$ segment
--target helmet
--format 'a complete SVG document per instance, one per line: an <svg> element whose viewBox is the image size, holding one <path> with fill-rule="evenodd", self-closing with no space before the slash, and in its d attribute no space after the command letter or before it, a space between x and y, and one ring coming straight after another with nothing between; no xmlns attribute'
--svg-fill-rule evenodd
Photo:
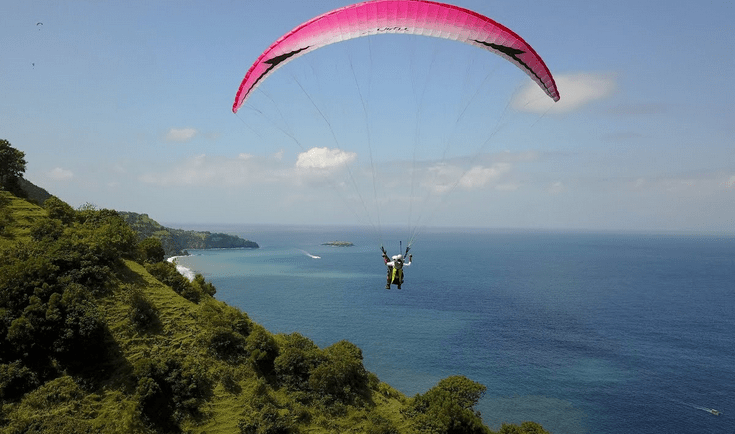
<svg viewBox="0 0 735 434"><path fill-rule="evenodd" d="M403 255L401 254L399 254L395 256L394 259L395 260L401 260L403 259Z"/></svg>

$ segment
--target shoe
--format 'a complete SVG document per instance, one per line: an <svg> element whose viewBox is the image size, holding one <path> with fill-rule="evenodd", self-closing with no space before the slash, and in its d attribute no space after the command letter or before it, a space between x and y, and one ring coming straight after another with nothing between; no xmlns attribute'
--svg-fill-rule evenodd
<svg viewBox="0 0 735 434"><path fill-rule="evenodd" d="M385 288L385 289L389 290L390 289L390 285L388 283Z"/></svg>
<svg viewBox="0 0 735 434"><path fill-rule="evenodd" d="M401 289L401 285L398 285L397 288L398 289L400 290Z"/></svg>

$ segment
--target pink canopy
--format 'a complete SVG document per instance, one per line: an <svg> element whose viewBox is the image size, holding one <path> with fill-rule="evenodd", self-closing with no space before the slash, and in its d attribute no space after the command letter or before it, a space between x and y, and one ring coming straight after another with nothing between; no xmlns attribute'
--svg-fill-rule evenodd
<svg viewBox="0 0 735 434"><path fill-rule="evenodd" d="M236 112L257 86L269 75L292 59L326 45L359 37L385 33L398 33L430 36L455 40L479 47L502 56L523 70L556 102L560 98L555 82L548 68L535 50L519 36L504 26L481 14L456 6L425 0L373 0L344 7L325 13L302 24L281 37L262 53L248 71L239 88L232 110Z"/></svg>

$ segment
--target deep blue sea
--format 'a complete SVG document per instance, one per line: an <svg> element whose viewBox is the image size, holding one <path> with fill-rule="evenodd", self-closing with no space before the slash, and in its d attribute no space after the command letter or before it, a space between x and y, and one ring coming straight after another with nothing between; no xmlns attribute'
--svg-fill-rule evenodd
<svg viewBox="0 0 735 434"><path fill-rule="evenodd" d="M382 240L390 255L398 253L400 232L321 227L211 227L259 242L260 250L194 250L177 262L202 274L217 287L217 298L239 308L274 333L299 332L324 347L345 338L362 348L366 368L409 396L426 391L444 377L461 374L488 387L478 407L486 424L496 429L504 422L537 421L553 433L693 433L735 433L735 236L634 233L579 233L461 230L424 231L411 246L415 261L407 270L403 290L385 290L385 269L379 249ZM355 247L340 248L320 245L333 240L352 241ZM720 417L709 413L709 409L721 411Z"/></svg>

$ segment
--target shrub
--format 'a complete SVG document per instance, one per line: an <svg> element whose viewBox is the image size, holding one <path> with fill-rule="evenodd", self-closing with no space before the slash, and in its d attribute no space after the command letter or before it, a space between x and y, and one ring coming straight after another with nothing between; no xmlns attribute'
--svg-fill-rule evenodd
<svg viewBox="0 0 735 434"><path fill-rule="evenodd" d="M245 337L249 336L251 329L251 322L247 314L232 306L221 304L217 302L202 303L199 312L198 318L204 326L213 328L220 327L230 328L234 331Z"/></svg>
<svg viewBox="0 0 735 434"><path fill-rule="evenodd" d="M289 410L280 410L271 403L266 403L262 408L248 412L246 416L238 422L238 427L241 434L287 434L292 432L292 424Z"/></svg>
<svg viewBox="0 0 735 434"><path fill-rule="evenodd" d="M66 280L80 284L95 292L103 292L105 284L111 275L111 265L118 259L118 255L112 251L105 252L85 238L85 234L76 233L73 240L68 237L61 238L53 244L49 245L45 254L58 269L59 274L63 275L63 278L59 278L60 283Z"/></svg>
<svg viewBox="0 0 735 434"><path fill-rule="evenodd" d="M131 322L137 330L144 331L149 329L158 323L158 310L152 304L141 290L137 288L129 290L130 310L128 315Z"/></svg>
<svg viewBox="0 0 735 434"><path fill-rule="evenodd" d="M24 365L19 360L9 364L0 364L0 400L5 401L9 401L21 398L27 392L34 389L41 384L36 373Z"/></svg>
<svg viewBox="0 0 735 434"><path fill-rule="evenodd" d="M32 239L37 241L48 240L56 240L63 234L63 227L60 221L58 220L47 218L43 218L33 223L30 229L30 234Z"/></svg>
<svg viewBox="0 0 735 434"><path fill-rule="evenodd" d="M21 359L28 366L34 369L48 372L53 360L57 361L62 368L82 368L90 362L101 360L106 350L107 327L102 315L88 290L78 283L56 284L41 283L32 278L36 273L30 273L29 280L24 285L31 284L31 289L16 282L8 286L0 298L3 315L3 323L9 325L1 337L4 341L0 347L0 356L5 360ZM32 264L45 264L41 262Z"/></svg>
<svg viewBox="0 0 735 434"><path fill-rule="evenodd" d="M187 416L197 416L201 403L211 394L212 382L206 375L204 369L195 362L187 358L183 364L174 359L142 359L134 364L134 374L137 379L136 394L138 398L138 407L142 416L159 430L167 432L176 431L179 423Z"/></svg>
<svg viewBox="0 0 735 434"><path fill-rule="evenodd" d="M252 361L262 374L266 375L271 373L274 368L274 361L278 354L278 346L273 336L261 326L255 326L249 335L246 340L246 349L249 354Z"/></svg>
<svg viewBox="0 0 735 434"><path fill-rule="evenodd" d="M204 276L201 274L197 273L194 279L194 283L198 286L202 293L206 294L213 297L216 293L216 289L212 283L206 282Z"/></svg>
<svg viewBox="0 0 735 434"><path fill-rule="evenodd" d="M412 417L419 431L435 434L452 433L458 432L472 434L489 434L490 430L483 424L479 412L475 411L474 407L486 391L486 387L479 383L474 382L462 376L453 376L442 380L434 387L422 395L417 395L414 399L412 406L408 409L407 414Z"/></svg>
<svg viewBox="0 0 735 434"><path fill-rule="evenodd" d="M53 303L54 299L50 301L51 308L58 306L57 311L63 319L63 326L59 331L58 338L54 341L53 348L59 359L68 366L81 369L91 363L95 363L101 360L104 356L106 349L105 339L107 334L107 327L103 316L88 291L79 285L70 285L65 291L58 304Z"/></svg>
<svg viewBox="0 0 735 434"><path fill-rule="evenodd" d="M138 249L143 262L154 263L163 262L165 255L165 251L160 239L153 237L148 237L140 242L138 245Z"/></svg>
<svg viewBox="0 0 735 434"><path fill-rule="evenodd" d="M208 341L208 349L219 359L234 363L238 361L247 354L246 347L247 342L245 337L229 328L223 327L216 327L210 334Z"/></svg>
<svg viewBox="0 0 735 434"><path fill-rule="evenodd" d="M137 256L137 251L138 239L137 235L123 219L114 210L100 210L97 215L89 217L85 224L94 228L92 239L92 247L105 257L110 264L115 261L120 257L132 259Z"/></svg>
<svg viewBox="0 0 735 434"><path fill-rule="evenodd" d="M237 394L241 393L242 389L239 383L237 373L234 369L230 368L221 371L219 375L219 379L225 390L233 394Z"/></svg>
<svg viewBox="0 0 735 434"><path fill-rule="evenodd" d="M296 332L285 337L285 340L280 348L278 357L274 360L274 368L280 382L293 390L307 390L309 386L309 377L312 371L321 363L327 359L318 347L309 339Z"/></svg>
<svg viewBox="0 0 735 434"><path fill-rule="evenodd" d="M75 219L76 213L72 207L55 196L52 196L45 201L43 206L47 212L48 216L52 219L60 220L65 225L71 224Z"/></svg>
<svg viewBox="0 0 735 434"><path fill-rule="evenodd" d="M399 434L398 429L388 420L378 415L374 415L369 418L369 425L366 431L365 430L366 434Z"/></svg>
<svg viewBox="0 0 735 434"><path fill-rule="evenodd" d="M327 402L333 402L352 403L355 398L368 392L368 373L365 369L362 362L362 351L352 343L342 340L325 349L326 360L311 371L309 379L309 387Z"/></svg>
<svg viewBox="0 0 735 434"><path fill-rule="evenodd" d="M502 424L501 428L498 434L551 434L547 431L539 424L534 422L523 422L520 426L516 425L508 424Z"/></svg>
<svg viewBox="0 0 735 434"><path fill-rule="evenodd" d="M175 265L169 262L147 263L146 268L149 273L164 284L171 287L174 291L190 301L197 303L201 300L202 293L195 287L182 275L177 271Z"/></svg>

